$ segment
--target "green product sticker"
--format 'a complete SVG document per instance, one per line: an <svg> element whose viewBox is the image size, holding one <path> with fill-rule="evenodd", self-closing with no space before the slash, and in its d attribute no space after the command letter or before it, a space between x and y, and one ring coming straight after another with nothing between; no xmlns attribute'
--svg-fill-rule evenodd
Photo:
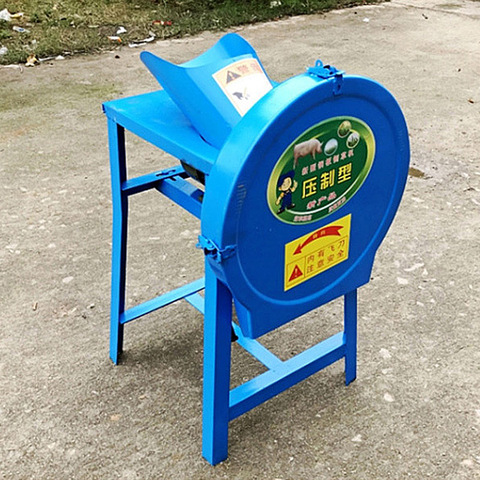
<svg viewBox="0 0 480 480"><path fill-rule="evenodd" d="M345 204L358 190L365 180L371 168L375 152L375 139L369 126L355 117L342 117L331 118L313 126L298 137L283 153L276 164L270 177L267 189L267 202L274 216L289 224L302 224L314 222L329 215Z"/></svg>

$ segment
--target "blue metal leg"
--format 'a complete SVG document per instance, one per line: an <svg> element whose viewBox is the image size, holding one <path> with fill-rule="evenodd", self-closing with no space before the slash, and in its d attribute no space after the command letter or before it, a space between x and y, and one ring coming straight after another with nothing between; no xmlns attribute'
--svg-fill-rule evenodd
<svg viewBox="0 0 480 480"><path fill-rule="evenodd" d="M232 295L226 286L219 281L206 260L205 267L205 305L204 328L204 359L203 392L203 455L208 462L214 465L226 459L228 454L229 393L230 389L231 335L232 305Z"/></svg>
<svg viewBox="0 0 480 480"><path fill-rule="evenodd" d="M344 295L344 331L345 353L345 382L347 386L356 379L356 365L357 343L357 291L356 289Z"/></svg>
<svg viewBox="0 0 480 480"><path fill-rule="evenodd" d="M122 350L123 342L123 326L120 322L120 316L124 312L125 304L126 253L127 249L127 229L128 199L126 194L122 192L122 185L126 180L126 162L124 129L112 120L108 119L108 127L110 162L113 212L112 247L111 305L110 352L110 358L117 365Z"/></svg>

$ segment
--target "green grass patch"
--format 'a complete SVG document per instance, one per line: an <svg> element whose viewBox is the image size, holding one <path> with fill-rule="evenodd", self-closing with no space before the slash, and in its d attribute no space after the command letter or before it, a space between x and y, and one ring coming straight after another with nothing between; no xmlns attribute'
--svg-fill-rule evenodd
<svg viewBox="0 0 480 480"><path fill-rule="evenodd" d="M289 16L315 13L369 3L379 3L379 0L197 0L14 0L0 1L0 11L6 8L12 14L23 12L24 16L5 21L0 20L0 48L8 49L0 57L0 64L25 62L29 55L34 54L39 58L51 56L98 52L121 43L117 40L107 38L119 35L122 44L136 43L155 34L155 39L172 38L195 34L207 30L223 30L233 26L277 19ZM125 28L127 32L116 35L120 26ZM15 31L14 27L18 27L25 31Z"/></svg>

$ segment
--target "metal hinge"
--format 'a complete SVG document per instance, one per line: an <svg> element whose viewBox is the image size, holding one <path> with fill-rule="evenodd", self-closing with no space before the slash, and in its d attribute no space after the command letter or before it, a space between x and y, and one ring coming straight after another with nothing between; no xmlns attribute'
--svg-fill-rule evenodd
<svg viewBox="0 0 480 480"><path fill-rule="evenodd" d="M221 249L211 240L207 238L200 234L198 238L199 242L196 246L200 249L203 249L205 255L209 256L218 263L220 263L234 254L236 246L232 245Z"/></svg>
<svg viewBox="0 0 480 480"><path fill-rule="evenodd" d="M307 73L318 77L324 79L328 79L333 78L333 91L334 95L340 94L343 82L343 77L344 71L336 69L336 67L329 65L324 65L321 60L317 60L314 67L310 67L307 69Z"/></svg>

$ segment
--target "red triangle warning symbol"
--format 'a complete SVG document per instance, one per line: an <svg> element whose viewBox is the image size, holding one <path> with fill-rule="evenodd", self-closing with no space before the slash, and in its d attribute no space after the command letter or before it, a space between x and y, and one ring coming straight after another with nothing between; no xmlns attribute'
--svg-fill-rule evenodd
<svg viewBox="0 0 480 480"><path fill-rule="evenodd" d="M226 83L228 83L240 77L241 77L241 75L234 72L230 70L228 71L227 72Z"/></svg>
<svg viewBox="0 0 480 480"><path fill-rule="evenodd" d="M304 275L303 274L298 265L295 265L295 267L288 281L290 282Z"/></svg>

